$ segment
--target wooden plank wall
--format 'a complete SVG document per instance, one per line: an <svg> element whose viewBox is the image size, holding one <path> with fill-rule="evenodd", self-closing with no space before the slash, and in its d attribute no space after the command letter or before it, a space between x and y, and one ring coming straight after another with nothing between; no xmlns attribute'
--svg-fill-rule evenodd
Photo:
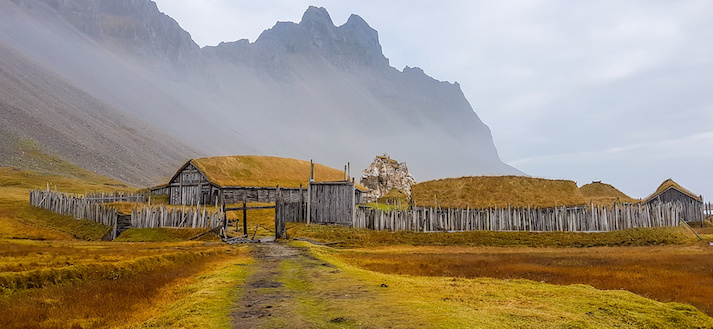
<svg viewBox="0 0 713 329"><path fill-rule="evenodd" d="M531 208L454 209L420 208L398 211L384 211L367 207L358 207L354 227L396 231L404 230L425 232L442 231L466 231L479 230L502 231L559 231L582 232L603 232L641 227L678 226L680 221L697 220L703 214L702 204L675 202L674 203L638 204L621 204L608 208L595 206L583 207Z"/></svg>
<svg viewBox="0 0 713 329"><path fill-rule="evenodd" d="M329 224L352 225L355 208L355 197L354 184L350 182L335 182L333 183L318 183L310 184L309 189L309 212L308 223Z"/></svg>

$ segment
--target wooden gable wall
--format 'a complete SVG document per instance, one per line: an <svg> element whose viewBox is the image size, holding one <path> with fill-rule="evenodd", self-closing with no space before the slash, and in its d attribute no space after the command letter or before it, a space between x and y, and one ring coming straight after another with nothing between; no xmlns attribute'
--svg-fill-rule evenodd
<svg viewBox="0 0 713 329"><path fill-rule="evenodd" d="M167 186L169 193L169 204L206 204L215 203L214 199L218 196L218 189L191 163L189 162L176 173Z"/></svg>

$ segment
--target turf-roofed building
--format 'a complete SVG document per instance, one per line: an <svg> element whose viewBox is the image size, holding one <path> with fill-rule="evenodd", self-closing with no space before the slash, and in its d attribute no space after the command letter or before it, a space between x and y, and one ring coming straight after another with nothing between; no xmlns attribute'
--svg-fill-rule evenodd
<svg viewBox="0 0 713 329"><path fill-rule="evenodd" d="M677 183L671 179L667 179L660 185L654 193L645 200L646 203L661 202L676 202L676 201L688 203L701 204L703 203L703 197L695 194Z"/></svg>
<svg viewBox="0 0 713 329"><path fill-rule="evenodd" d="M305 197L311 173L311 163L307 161L280 157L242 155L238 156L225 156L191 159L179 168L167 184L151 188L151 195L168 195L169 204L212 204L224 202L230 204L244 202L259 202L270 203L275 202L277 187L281 189L283 194L296 201ZM314 163L314 182L339 181L344 181L348 178L343 171ZM364 188L357 185L356 194L357 201L361 199Z"/></svg>

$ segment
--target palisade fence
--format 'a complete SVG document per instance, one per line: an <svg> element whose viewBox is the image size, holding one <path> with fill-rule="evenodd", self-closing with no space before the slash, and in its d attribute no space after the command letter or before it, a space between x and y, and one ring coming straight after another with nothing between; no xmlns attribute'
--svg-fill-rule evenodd
<svg viewBox="0 0 713 329"><path fill-rule="evenodd" d="M466 209L415 208L404 210L384 211L367 207L358 207L353 227L379 230L428 232L441 231L471 231L478 230L501 231L559 231L582 232L605 232L633 228L676 226L682 221L702 221L703 207L700 203L671 202L671 203L637 204L616 204L610 207L592 206L545 208L512 208Z"/></svg>
<svg viewBox="0 0 713 329"><path fill-rule="evenodd" d="M86 200L102 203L123 202L143 203L147 202L147 196L143 194L124 193L116 191L112 193L102 192L89 192L85 193L84 198Z"/></svg>
<svg viewBox="0 0 713 329"><path fill-rule="evenodd" d="M208 210L205 206L173 207L144 205L139 208L133 208L131 215L121 215L116 208L102 204L96 197L88 198L79 195L47 190L30 190L30 205L46 209L59 214L71 216L77 219L87 219L112 227L111 239L115 238L123 231L117 230L120 225L126 230L130 227L141 228L173 227L180 228L214 228L220 225L225 218L225 214L221 209L213 210ZM122 220L129 220L130 224L121 225Z"/></svg>
<svg viewBox="0 0 713 329"><path fill-rule="evenodd" d="M137 228L175 227L176 228L215 228L220 226L225 218L225 213L219 208L215 210L208 210L206 207L199 204L196 206L183 206L183 208L160 206L150 206L146 205L139 208L133 208L131 215L131 226Z"/></svg>
<svg viewBox="0 0 713 329"><path fill-rule="evenodd" d="M30 205L48 210L56 213L73 217L77 219L85 219L93 221L109 226L115 226L118 216L118 209L87 199L75 194L69 194L55 191L35 190L30 190Z"/></svg>

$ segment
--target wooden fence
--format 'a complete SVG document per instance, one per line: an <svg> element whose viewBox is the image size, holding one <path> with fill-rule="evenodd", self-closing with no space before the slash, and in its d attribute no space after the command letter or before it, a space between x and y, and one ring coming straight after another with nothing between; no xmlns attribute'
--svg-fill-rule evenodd
<svg viewBox="0 0 713 329"><path fill-rule="evenodd" d="M419 208L397 211L385 211L364 207L358 207L353 227L397 231L404 230L422 232L445 231L468 231L479 230L502 231L559 231L582 232L604 232L631 228L675 226L681 221L695 220L687 217L696 214L701 215L703 210L700 204L677 202L673 203L639 204L625 204L615 205L609 208L595 206L583 207L536 208L453 209Z"/></svg>
<svg viewBox="0 0 713 329"><path fill-rule="evenodd" d="M31 190L30 195L30 204L34 206L79 219L88 219L109 226L113 227L111 239L116 238L122 231L131 227L140 228L174 227L181 228L214 228L220 225L225 219L224 212L220 209L209 211L205 206L185 207L180 208L176 207L156 206L145 205L133 209L131 215L121 215L116 208L111 207L97 201L97 197L87 198L80 195L46 190ZM117 225L125 216L129 219L130 225ZM124 230L117 230L118 226L122 226Z"/></svg>
<svg viewBox="0 0 713 329"><path fill-rule="evenodd" d="M116 224L118 216L118 210L114 208L84 198L75 194L68 194L54 191L36 190L30 190L30 205L49 210L56 213L73 217L77 219L85 219L93 221L116 228ZM116 230L112 231L112 239L116 237Z"/></svg>
<svg viewBox="0 0 713 329"><path fill-rule="evenodd" d="M215 228L221 225L225 219L224 212L219 208L215 210L209 210L204 206L202 208L200 204L195 207L181 207L151 206L145 205L139 208L133 208L131 215L131 227L140 228L174 227L179 228Z"/></svg>
<svg viewBox="0 0 713 329"><path fill-rule="evenodd" d="M102 192L89 192L84 194L84 199L95 202L101 203L124 202L144 203L147 202L147 198L144 194L121 193L116 191L112 193Z"/></svg>

